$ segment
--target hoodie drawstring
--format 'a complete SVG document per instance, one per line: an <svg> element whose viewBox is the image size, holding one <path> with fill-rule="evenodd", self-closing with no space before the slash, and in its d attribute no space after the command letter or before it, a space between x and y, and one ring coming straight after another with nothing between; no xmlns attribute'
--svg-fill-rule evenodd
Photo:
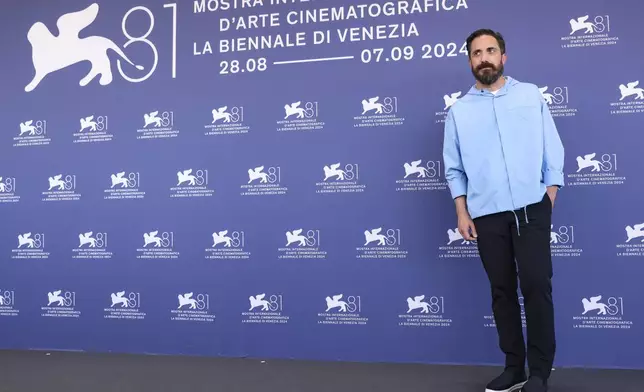
<svg viewBox="0 0 644 392"><path fill-rule="evenodd" d="M515 217L515 220L517 228L518 236L520 236L519 221L518 217L515 211L512 211ZM526 224L529 223L528 219L527 210L527 206L526 206L522 209L524 209L525 221L526 219Z"/></svg>

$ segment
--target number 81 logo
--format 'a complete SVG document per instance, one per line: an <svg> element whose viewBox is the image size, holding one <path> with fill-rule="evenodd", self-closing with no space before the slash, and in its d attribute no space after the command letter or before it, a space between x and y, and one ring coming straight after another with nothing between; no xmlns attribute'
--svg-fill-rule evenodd
<svg viewBox="0 0 644 392"><path fill-rule="evenodd" d="M101 36L92 36L84 38L79 38L80 31L92 24L98 16L99 5L95 3L82 10L75 10L63 15L58 19L59 35L54 37L43 22L37 22L32 25L27 33L27 37L32 49L33 66L35 73L32 80L25 87L25 92L31 92L50 74L83 61L89 61L92 67L87 75L80 80L80 86L86 86L99 75L99 85L105 86L110 84L113 79L111 64L107 51L111 49L132 66L139 70L144 70L143 66L134 64L112 40ZM130 82L141 82L150 78L154 73L158 65L159 55L156 46L148 38L154 29L155 21L154 15L148 7L138 6L127 11L122 20L122 30L124 35L128 40L124 45L124 49L135 43L142 43L149 47L154 56L153 65L143 77L133 78L125 74L121 66L121 62L117 59L117 65L119 72L123 78ZM126 26L129 17L136 11L143 11L149 18L148 30L143 35L132 35ZM172 78L176 78L177 3L164 4L164 8L173 8L172 41ZM89 47L93 49L89 51L85 49Z"/></svg>

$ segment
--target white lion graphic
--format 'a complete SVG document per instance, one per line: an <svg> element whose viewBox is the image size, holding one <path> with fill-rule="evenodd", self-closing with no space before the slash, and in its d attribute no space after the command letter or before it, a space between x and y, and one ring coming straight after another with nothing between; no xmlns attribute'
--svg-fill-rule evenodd
<svg viewBox="0 0 644 392"><path fill-rule="evenodd" d="M47 75L83 61L90 61L92 70L79 82L80 86L87 86L96 76L100 75L99 83L104 86L110 84L113 79L110 60L107 54L107 49L112 49L127 62L139 70L143 70L143 66L135 65L114 42L107 38L99 36L92 36L84 38L79 38L80 32L94 22L99 10L99 5L94 3L83 10L62 15L57 21L58 36L54 36L43 22L37 22L32 25L27 34L27 38L32 48L32 58L35 74L32 80L25 88L26 92L33 91Z"/></svg>

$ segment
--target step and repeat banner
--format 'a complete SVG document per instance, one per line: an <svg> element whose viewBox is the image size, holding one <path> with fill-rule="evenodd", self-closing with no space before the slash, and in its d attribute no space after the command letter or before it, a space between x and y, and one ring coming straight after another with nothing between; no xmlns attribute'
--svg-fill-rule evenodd
<svg viewBox="0 0 644 392"><path fill-rule="evenodd" d="M638 49L643 6L639 1L375 0L132 0L92 2L88 0L11 0L3 4L0 22L3 59L0 86L0 347L11 348L334 360L502 364L492 312L489 286L475 247L457 234L455 211L445 180L442 159L443 123L451 105L466 94L473 82L464 39L477 28L492 28L505 34L509 59L505 74L538 86L554 117L566 149L565 181L555 206L551 238L558 345L557 366L644 367L640 348L644 342L644 216L640 192L644 185L639 147L644 141L644 54Z"/></svg>

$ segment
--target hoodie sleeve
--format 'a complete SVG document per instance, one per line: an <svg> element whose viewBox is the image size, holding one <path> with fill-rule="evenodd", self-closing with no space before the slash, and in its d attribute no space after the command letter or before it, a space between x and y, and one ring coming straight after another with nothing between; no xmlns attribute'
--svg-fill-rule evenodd
<svg viewBox="0 0 644 392"><path fill-rule="evenodd" d="M467 179L462 162L458 137L456 130L456 126L452 110L450 109L445 123L443 149L443 156L445 176L453 199L467 194Z"/></svg>
<svg viewBox="0 0 644 392"><path fill-rule="evenodd" d="M546 186L564 186L564 181L563 169L564 163L564 149L554 121L547 104L539 92L541 99L541 107L543 130L543 155L542 172L543 180Z"/></svg>

